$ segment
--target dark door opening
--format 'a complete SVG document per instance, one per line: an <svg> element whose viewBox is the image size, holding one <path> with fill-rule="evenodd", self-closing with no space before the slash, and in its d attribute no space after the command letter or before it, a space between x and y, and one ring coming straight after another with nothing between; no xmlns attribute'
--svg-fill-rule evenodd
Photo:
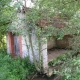
<svg viewBox="0 0 80 80"><path fill-rule="evenodd" d="M19 43L19 39L17 35L14 35L14 53L16 56L20 56L20 48Z"/></svg>

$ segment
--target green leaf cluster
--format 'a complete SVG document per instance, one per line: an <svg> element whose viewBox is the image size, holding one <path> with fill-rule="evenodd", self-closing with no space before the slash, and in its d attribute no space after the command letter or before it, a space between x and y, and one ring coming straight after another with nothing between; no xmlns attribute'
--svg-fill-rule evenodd
<svg viewBox="0 0 80 80"><path fill-rule="evenodd" d="M58 74L62 76L62 80L79 80L80 78L80 53L77 57L71 58L65 61L60 67L58 71L55 71L55 74Z"/></svg>
<svg viewBox="0 0 80 80"><path fill-rule="evenodd" d="M13 14L14 12L14 8L10 6L12 5L11 4L12 0L0 0L0 45L2 45L4 46L4 40L3 40L5 35L7 34L8 28L9 23L11 23ZM1 46L0 47L1 49ZM3 48L4 48L5 47L3 47Z"/></svg>
<svg viewBox="0 0 80 80"><path fill-rule="evenodd" d="M0 50L0 80L28 80L30 74L33 74L35 70L35 68L33 64L31 64L28 58L29 57L23 58L25 59L17 58L13 58L9 55L6 55L6 53L4 51Z"/></svg>

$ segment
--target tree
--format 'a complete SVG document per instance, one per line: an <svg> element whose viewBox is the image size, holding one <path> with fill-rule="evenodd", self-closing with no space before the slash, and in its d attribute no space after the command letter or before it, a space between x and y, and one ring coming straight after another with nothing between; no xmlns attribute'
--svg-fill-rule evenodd
<svg viewBox="0 0 80 80"><path fill-rule="evenodd" d="M12 0L0 0L0 45L4 46L5 45L3 40L4 34L5 36L8 28L9 27L7 27L10 22L11 22L12 16L13 10L12 12L13 9L10 5L10 4Z"/></svg>
<svg viewBox="0 0 80 80"><path fill-rule="evenodd" d="M77 41L80 39L79 36L77 36L77 34L79 35L80 35L80 30L79 26L80 28L80 22L79 24L80 20L80 14L79 16L80 9L79 4L80 6L80 1L78 0L36 0L32 1L34 2L34 7L29 10L31 11L27 12L26 13L27 25L28 25L30 29L31 27L35 28L35 33L37 36L39 40L39 47L40 45L40 39L41 37L45 37L47 38L53 35L59 39L63 39L61 38L64 37L66 31L68 33L66 34L75 35L75 33L77 37L79 38ZM68 27L66 27L62 29L56 28L57 27L50 24L53 23L53 18L57 18L59 20L63 21L66 25ZM41 62L41 51L38 53L40 53L40 57L39 59ZM80 46L77 46L77 51L79 51L80 53L79 48ZM74 45L74 51L76 48L74 44L73 44L72 46ZM41 50L40 47L39 50ZM55 33L58 32L60 33ZM79 43L78 41L77 44Z"/></svg>
<svg viewBox="0 0 80 80"><path fill-rule="evenodd" d="M24 11L25 9L26 19L26 25L28 26L28 30L25 25L25 30L29 32L29 40L31 44L29 45L31 45L31 49L34 57L34 63L38 71L39 71L43 68L40 67L42 67L42 63L41 60L42 62L41 47L41 42L40 38L43 37L48 38L53 35L59 39L61 39L65 34L66 31L67 33L72 35L73 34L77 34L77 31L80 35L80 31L79 33L80 30L76 31L78 30L74 28L76 28L76 24L78 24L79 24L79 17L75 17L75 14L76 15L79 10L80 12L79 4L80 6L80 1L78 0L33 0L31 1L35 4L34 5L33 7L29 9L29 11L26 10L26 5L22 6L24 5L21 6L25 7ZM32 44L31 35L32 34L31 29L33 28L35 29L35 33L37 37L38 41L39 51L39 62L36 62L35 59L33 48ZM52 24L54 23L54 20L52 19L56 18L61 21L65 23L67 27L66 27L62 29L56 28L56 25L53 26ZM78 20L77 23L76 22L75 18ZM24 0L25 2L27 1L25 0ZM55 33L58 32L60 33ZM79 26L78 27L79 29ZM72 31L73 30L75 31Z"/></svg>

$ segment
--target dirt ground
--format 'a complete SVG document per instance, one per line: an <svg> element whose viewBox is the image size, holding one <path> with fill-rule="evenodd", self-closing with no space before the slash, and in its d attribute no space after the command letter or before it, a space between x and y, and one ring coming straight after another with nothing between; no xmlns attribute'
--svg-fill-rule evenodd
<svg viewBox="0 0 80 80"><path fill-rule="evenodd" d="M45 76L41 75L43 76L40 75L39 76L33 79L34 80L61 80L61 76L53 75L50 77Z"/></svg>
<svg viewBox="0 0 80 80"><path fill-rule="evenodd" d="M64 54L68 52L70 50L60 49L51 49L53 50L48 50L48 62L52 61L53 60L57 58L55 57L61 56L59 55Z"/></svg>

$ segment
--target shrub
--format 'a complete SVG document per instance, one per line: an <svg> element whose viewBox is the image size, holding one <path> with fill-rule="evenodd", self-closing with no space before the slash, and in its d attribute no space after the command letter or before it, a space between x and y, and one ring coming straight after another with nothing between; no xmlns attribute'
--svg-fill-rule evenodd
<svg viewBox="0 0 80 80"><path fill-rule="evenodd" d="M58 74L62 76L62 80L80 80L80 54L76 57L75 57L68 59L65 61L64 62L61 66L60 64L60 69L59 67L58 71L55 71L55 74Z"/></svg>
<svg viewBox="0 0 80 80"><path fill-rule="evenodd" d="M27 58L29 57L27 57L23 59L19 58L21 57L16 58L12 58L10 55L6 55L6 53L2 51L0 51L0 80L29 80L25 78L27 77L27 76L34 73L35 69L34 65L30 63L29 59Z"/></svg>

